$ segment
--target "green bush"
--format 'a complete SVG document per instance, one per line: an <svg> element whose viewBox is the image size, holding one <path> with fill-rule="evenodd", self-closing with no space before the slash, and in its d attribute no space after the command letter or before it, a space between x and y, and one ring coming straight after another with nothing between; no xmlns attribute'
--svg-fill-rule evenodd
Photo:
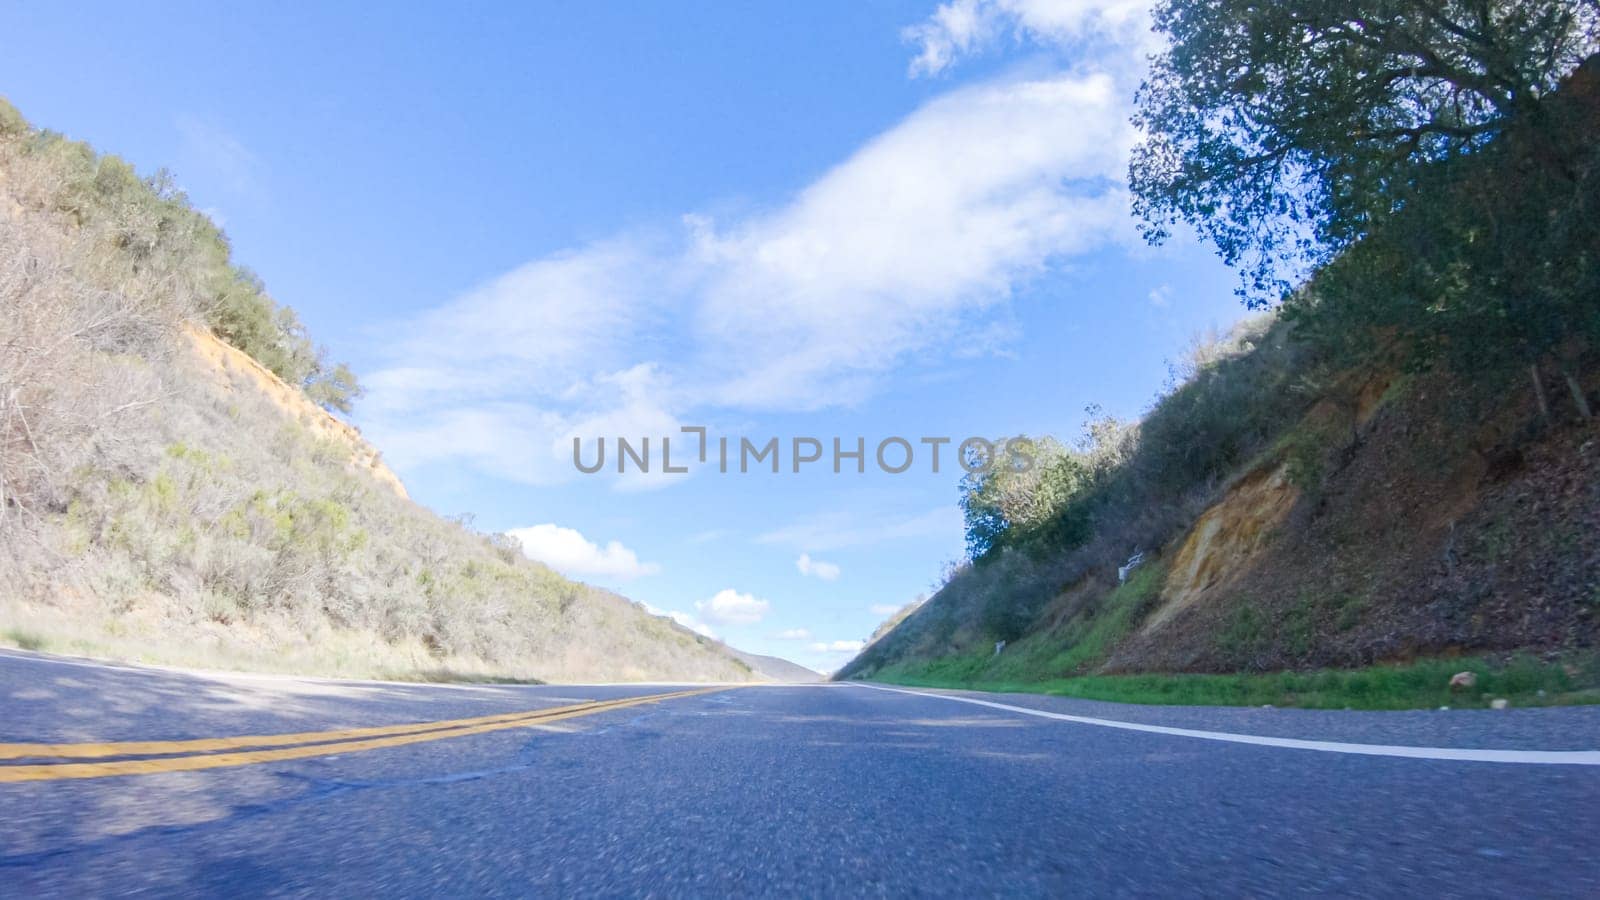
<svg viewBox="0 0 1600 900"><path fill-rule="evenodd" d="M846 678L919 653L947 653L1027 636L1041 613L1065 588L1087 577L1107 577L1137 549L1155 550L1184 530L1238 471L1277 449L1278 436L1303 418L1320 383L1326 380L1326 357L1293 339L1290 326L1268 315L1245 321L1228 334L1198 342L1182 365L1175 368L1169 387L1138 423L1122 422L1091 406L1083 437L1071 448L1051 438L1016 437L999 445L1002 460L1009 445L1021 444L1036 461L1026 473L1003 465L962 480L962 502L971 564L956 571L926 604L841 671ZM1115 608L1111 597L1088 599L1090 607ZM1319 460L1328 447L1318 445L1312 458Z"/></svg>
<svg viewBox="0 0 1600 900"><path fill-rule="evenodd" d="M54 132L32 130L14 107L0 98L0 139L43 164L51 174L49 205L73 218L80 227L95 229L132 264L130 276L163 281L185 293L190 312L218 335L327 408L347 413L362 391L355 374L344 363L330 363L292 309L274 302L258 275L233 263L228 238L178 190L166 170L144 179L120 157L97 154L88 144L72 141Z"/></svg>

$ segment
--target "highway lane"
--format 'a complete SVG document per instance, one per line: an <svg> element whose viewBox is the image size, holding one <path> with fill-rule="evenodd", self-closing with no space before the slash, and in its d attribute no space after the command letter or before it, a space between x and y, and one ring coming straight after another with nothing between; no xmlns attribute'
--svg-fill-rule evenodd
<svg viewBox="0 0 1600 900"><path fill-rule="evenodd" d="M1390 713L1135 707L1031 696L958 695L1015 709L852 685L733 688L417 743L212 769L0 784L0 893L19 896L160 895L873 895L1125 895L1594 896L1600 892L1600 766L1395 758L1235 742L1085 723L1092 720L1277 739L1442 748L1582 751L1600 748L1600 708ZM91 664L0 654L0 743L162 741L334 731L495 716L685 691L683 686L427 686L200 674ZM217 752L179 749L140 758L160 760ZM21 757L0 766L55 762Z"/></svg>

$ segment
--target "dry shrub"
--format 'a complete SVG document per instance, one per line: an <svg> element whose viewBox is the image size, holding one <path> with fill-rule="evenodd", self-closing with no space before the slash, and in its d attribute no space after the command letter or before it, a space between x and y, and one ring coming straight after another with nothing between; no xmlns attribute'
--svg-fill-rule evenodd
<svg viewBox="0 0 1600 900"><path fill-rule="evenodd" d="M607 592L576 584L521 556L507 539L486 537L399 497L350 464L350 449L315 437L253 385L226 385L180 337L185 322L206 322L299 384L309 339L291 318L274 321L259 282L232 269L220 234L159 179L141 180L123 163L58 138L33 132L0 100L0 454L0 626L38 636L44 646L169 662L364 675L435 677L441 672L550 679L744 679L751 672L716 645Z"/></svg>

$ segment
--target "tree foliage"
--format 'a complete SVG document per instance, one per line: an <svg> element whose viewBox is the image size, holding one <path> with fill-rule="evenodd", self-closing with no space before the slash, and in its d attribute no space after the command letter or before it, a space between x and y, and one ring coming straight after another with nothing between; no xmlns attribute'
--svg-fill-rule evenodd
<svg viewBox="0 0 1600 900"><path fill-rule="evenodd" d="M984 564L1008 549L1042 558L1062 555L1095 543L1105 555L1097 563L1118 565L1137 547L1151 548L1170 536L1171 529L1187 522L1192 502L1207 502L1216 486L1272 443L1308 407L1320 361L1313 348L1289 338L1289 328L1271 316L1255 316L1226 333L1197 341L1187 358L1174 367L1172 382L1139 422L1123 421L1090 404L1081 436L1070 447L1053 438L1016 437L998 444L996 457L1004 462L1018 448L1035 461L1029 469L1003 465L962 478L961 497L969 558Z"/></svg>
<svg viewBox="0 0 1600 900"><path fill-rule="evenodd" d="M1595 0L1305 0L1162 0L1155 9L1155 28L1170 39L1139 92L1136 122L1146 134L1131 163L1130 183L1147 238L1162 241L1179 221L1194 227L1244 276L1243 295L1252 306L1273 302L1308 270L1325 263L1369 233L1376 223L1415 200L1430 168L1485 148L1514 121L1536 116L1564 77L1600 46L1600 3Z"/></svg>
<svg viewBox="0 0 1600 900"><path fill-rule="evenodd" d="M1536 114L1514 124L1495 143L1472 155L1432 165L1417 178L1419 201L1376 223L1360 244L1333 261L1306 291L1288 301L1284 312L1306 338L1340 348L1339 355L1350 360L1398 349L1402 362L1416 369L1441 364L1464 373L1534 366L1549 362L1577 382L1573 372L1583 354L1600 344L1600 57L1586 63ZM1369 338L1375 329L1396 339L1380 346Z"/></svg>
<svg viewBox="0 0 1600 900"><path fill-rule="evenodd" d="M1001 461L987 470L970 473L963 478L961 504L963 510L968 554L975 559L987 554L1004 536L1014 531L1036 530L1048 522L1087 481L1088 471L1084 463L1053 438L1032 439L1023 435L999 442L994 458ZM1030 461L1025 466L1011 463L1023 459Z"/></svg>

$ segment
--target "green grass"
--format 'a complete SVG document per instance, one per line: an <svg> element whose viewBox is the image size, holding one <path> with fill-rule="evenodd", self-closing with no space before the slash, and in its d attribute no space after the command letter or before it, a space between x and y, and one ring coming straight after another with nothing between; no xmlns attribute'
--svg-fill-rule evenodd
<svg viewBox="0 0 1600 900"><path fill-rule="evenodd" d="M930 661L912 672L908 667L878 673L877 680L908 686L1044 694L1141 704L1256 706L1268 704L1287 707L1344 709L1483 708L1494 698L1505 698L1514 706L1600 704L1600 657L1592 656L1560 664L1522 656L1503 663L1471 658L1425 660L1402 666L1380 666L1363 669L1224 675L1094 675L1036 680L980 680L958 677L971 667L959 658ZM1479 677L1474 690L1454 693L1447 687L1452 674L1470 670Z"/></svg>
<svg viewBox="0 0 1600 900"><path fill-rule="evenodd" d="M49 643L45 637L34 632L19 628L8 628L0 632L0 642L7 643L24 650L37 651L44 649Z"/></svg>
<svg viewBox="0 0 1600 900"><path fill-rule="evenodd" d="M1156 599L1166 570L1157 562L1135 570L1124 584L1109 593L1092 614L1079 615L1059 629L1049 633L1038 633L1010 643L1000 655L986 651L891 666L878 676L887 681L899 675L906 677L926 677L953 684L978 682L1021 683L1060 679L1077 675L1104 661L1113 646L1134 629Z"/></svg>

